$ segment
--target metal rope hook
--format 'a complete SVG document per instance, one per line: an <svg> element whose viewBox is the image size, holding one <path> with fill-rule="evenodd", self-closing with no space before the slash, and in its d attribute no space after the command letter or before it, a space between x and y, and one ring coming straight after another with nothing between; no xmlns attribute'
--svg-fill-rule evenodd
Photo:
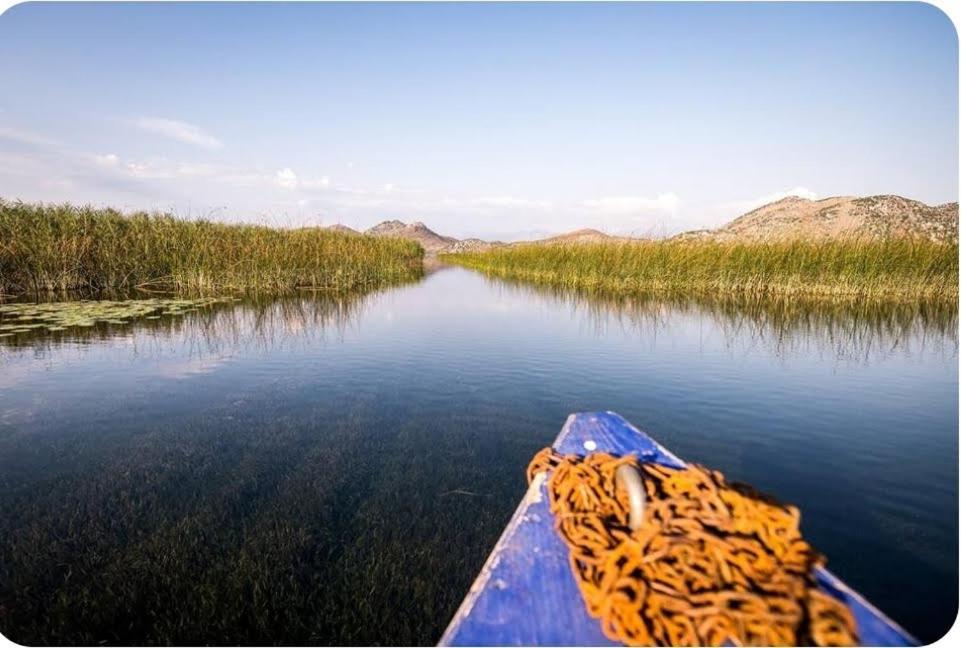
<svg viewBox="0 0 961 648"><path fill-rule="evenodd" d="M638 530L642 525L646 500L646 496L642 478L640 473L633 465L623 464L616 469L615 479L618 486L626 491L628 495L630 507L628 525L632 531Z"/></svg>

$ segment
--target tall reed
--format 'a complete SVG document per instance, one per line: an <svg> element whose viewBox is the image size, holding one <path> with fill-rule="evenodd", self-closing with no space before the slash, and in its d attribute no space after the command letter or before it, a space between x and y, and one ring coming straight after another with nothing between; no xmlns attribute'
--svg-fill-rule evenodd
<svg viewBox="0 0 961 648"><path fill-rule="evenodd" d="M423 250L415 243L397 239L376 238L315 228L282 229L263 226L184 220L167 215L139 213L125 215L115 210L63 205L28 204L0 200L0 294L50 291L124 289L134 288L204 292L241 289L286 290L300 287L339 289L376 286L415 278L421 274Z"/></svg>
<svg viewBox="0 0 961 648"><path fill-rule="evenodd" d="M563 287L626 293L648 291L698 294L737 293L751 295L800 295L818 297L939 300L956 303L958 295L958 244L904 238L883 240L792 241L757 243L694 241L645 241L600 243L577 245L518 245L444 256L446 260L495 275Z"/></svg>

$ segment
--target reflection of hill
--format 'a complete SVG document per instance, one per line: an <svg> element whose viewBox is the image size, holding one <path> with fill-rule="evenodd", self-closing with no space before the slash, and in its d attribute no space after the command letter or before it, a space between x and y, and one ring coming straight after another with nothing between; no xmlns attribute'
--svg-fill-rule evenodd
<svg viewBox="0 0 961 648"><path fill-rule="evenodd" d="M432 255L430 256L425 256L423 263L423 271L426 277L440 271L447 270L453 268L450 264L440 260L437 256Z"/></svg>
<svg viewBox="0 0 961 648"><path fill-rule="evenodd" d="M603 292L560 288L503 279L488 279L508 289L568 303L574 311L585 314L599 331L612 324L626 326L643 335L653 335L669 326L673 317L684 314L711 318L730 340L768 346L780 354L799 352L829 352L840 358L869 359L897 351L914 351L952 347L957 354L958 342L958 311L956 305L942 302L899 302L808 300L796 298L756 298L721 295L716 296L612 295Z"/></svg>

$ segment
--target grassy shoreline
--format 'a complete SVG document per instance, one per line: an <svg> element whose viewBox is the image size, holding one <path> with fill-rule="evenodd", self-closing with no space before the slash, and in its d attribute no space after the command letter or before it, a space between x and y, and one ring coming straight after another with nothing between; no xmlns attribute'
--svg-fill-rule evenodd
<svg viewBox="0 0 961 648"><path fill-rule="evenodd" d="M550 286L602 291L614 294L650 293L703 295L734 294L753 296L797 296L832 299L919 300L958 302L958 243L936 243L918 240L898 239L873 241L734 243L675 241L642 241L559 246L519 245L483 251L444 255L444 260L498 277L516 279Z"/></svg>
<svg viewBox="0 0 961 648"><path fill-rule="evenodd" d="M168 215L139 213L126 215L112 209L0 201L0 295L49 292L136 289L149 291L200 292L248 290L284 291L299 288L346 290L389 285L421 276L423 251L417 243L396 239L368 237L316 228L281 229L263 226L182 220Z"/></svg>

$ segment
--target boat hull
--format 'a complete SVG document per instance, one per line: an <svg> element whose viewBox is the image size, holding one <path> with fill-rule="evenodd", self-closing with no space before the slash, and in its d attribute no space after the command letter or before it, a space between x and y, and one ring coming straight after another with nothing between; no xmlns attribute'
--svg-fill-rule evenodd
<svg viewBox="0 0 961 648"><path fill-rule="evenodd" d="M461 646L476 645L581 645L604 646L617 645L602 633L598 621L588 615L568 562L568 549L554 529L554 520L548 506L543 474L531 485L442 638L439 645ZM683 468L684 462L613 411L571 414L553 445L554 450L562 454L584 455L594 450L619 455L634 453L640 460ZM857 622L859 635L864 645L889 646L917 645L917 641L827 570L819 567L814 574L820 587L849 606Z"/></svg>

